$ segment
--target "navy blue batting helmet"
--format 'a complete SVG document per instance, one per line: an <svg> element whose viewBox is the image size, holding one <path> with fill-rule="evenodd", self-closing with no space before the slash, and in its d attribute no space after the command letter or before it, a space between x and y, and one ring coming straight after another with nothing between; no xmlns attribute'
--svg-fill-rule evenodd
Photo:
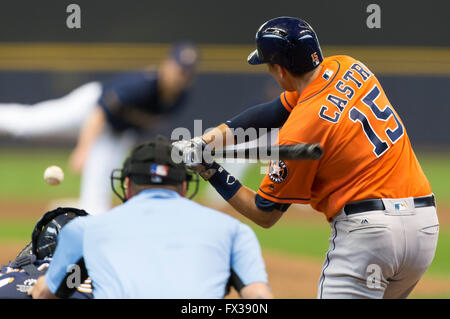
<svg viewBox="0 0 450 319"><path fill-rule="evenodd" d="M277 64L284 67L293 74L299 75L314 69L323 61L323 57L318 39L312 27L306 22L298 18L290 17L277 17L266 22L259 28L256 34L256 39L257 49L250 54L248 58L248 63L253 65L267 63Z"/></svg>

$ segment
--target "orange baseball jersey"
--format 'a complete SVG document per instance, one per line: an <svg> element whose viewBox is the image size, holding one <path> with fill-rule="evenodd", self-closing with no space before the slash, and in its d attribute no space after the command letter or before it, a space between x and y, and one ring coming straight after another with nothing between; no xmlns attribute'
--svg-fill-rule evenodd
<svg viewBox="0 0 450 319"><path fill-rule="evenodd" d="M375 75L362 63L348 56L333 56L323 59L321 73L300 95L296 92L282 92L281 97L283 105L291 113L279 132L278 141L280 145L300 143L320 143L324 151L323 157L317 161L272 161L269 166L269 170L258 191L259 195L274 202L309 204L315 209L324 213L329 219L341 210L346 203L365 199L382 198L401 198L431 195L431 187L420 166L412 148L404 126L398 115L391 105Z"/></svg>

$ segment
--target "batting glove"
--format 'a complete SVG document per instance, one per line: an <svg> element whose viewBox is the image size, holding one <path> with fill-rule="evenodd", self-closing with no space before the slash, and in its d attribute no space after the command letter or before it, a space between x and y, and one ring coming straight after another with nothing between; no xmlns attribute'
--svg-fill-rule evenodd
<svg viewBox="0 0 450 319"><path fill-rule="evenodd" d="M182 160L186 167L194 171L199 172L203 171L207 168L204 166L208 166L203 159L203 151L207 145L205 141L200 137L195 137L190 140L182 140L172 143L172 147L176 149L182 156Z"/></svg>

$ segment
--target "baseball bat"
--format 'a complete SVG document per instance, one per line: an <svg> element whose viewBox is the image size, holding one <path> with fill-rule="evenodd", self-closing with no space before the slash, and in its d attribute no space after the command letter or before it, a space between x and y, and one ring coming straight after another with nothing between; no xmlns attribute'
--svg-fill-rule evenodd
<svg viewBox="0 0 450 319"><path fill-rule="evenodd" d="M211 151L212 157L220 156L224 158L238 158L262 160L274 159L277 160L316 160L321 158L323 154L323 151L319 144L307 144L299 143L299 144L262 147L240 149L222 150Z"/></svg>

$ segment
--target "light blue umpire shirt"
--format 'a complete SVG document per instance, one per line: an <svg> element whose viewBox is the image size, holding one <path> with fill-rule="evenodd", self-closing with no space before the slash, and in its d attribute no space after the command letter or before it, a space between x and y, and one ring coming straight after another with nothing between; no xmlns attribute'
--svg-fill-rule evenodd
<svg viewBox="0 0 450 319"><path fill-rule="evenodd" d="M101 215L81 217L73 220L63 228L58 238L58 245L51 264L45 276L47 286L54 295L58 289L66 289L67 268L83 260L93 284L93 293L95 298L223 298L228 280L233 272L244 286L252 283L261 282L267 283L267 277L259 243L254 233L248 226L225 214L198 204L181 196L176 192L165 189L148 189L141 192L123 204Z"/></svg>

